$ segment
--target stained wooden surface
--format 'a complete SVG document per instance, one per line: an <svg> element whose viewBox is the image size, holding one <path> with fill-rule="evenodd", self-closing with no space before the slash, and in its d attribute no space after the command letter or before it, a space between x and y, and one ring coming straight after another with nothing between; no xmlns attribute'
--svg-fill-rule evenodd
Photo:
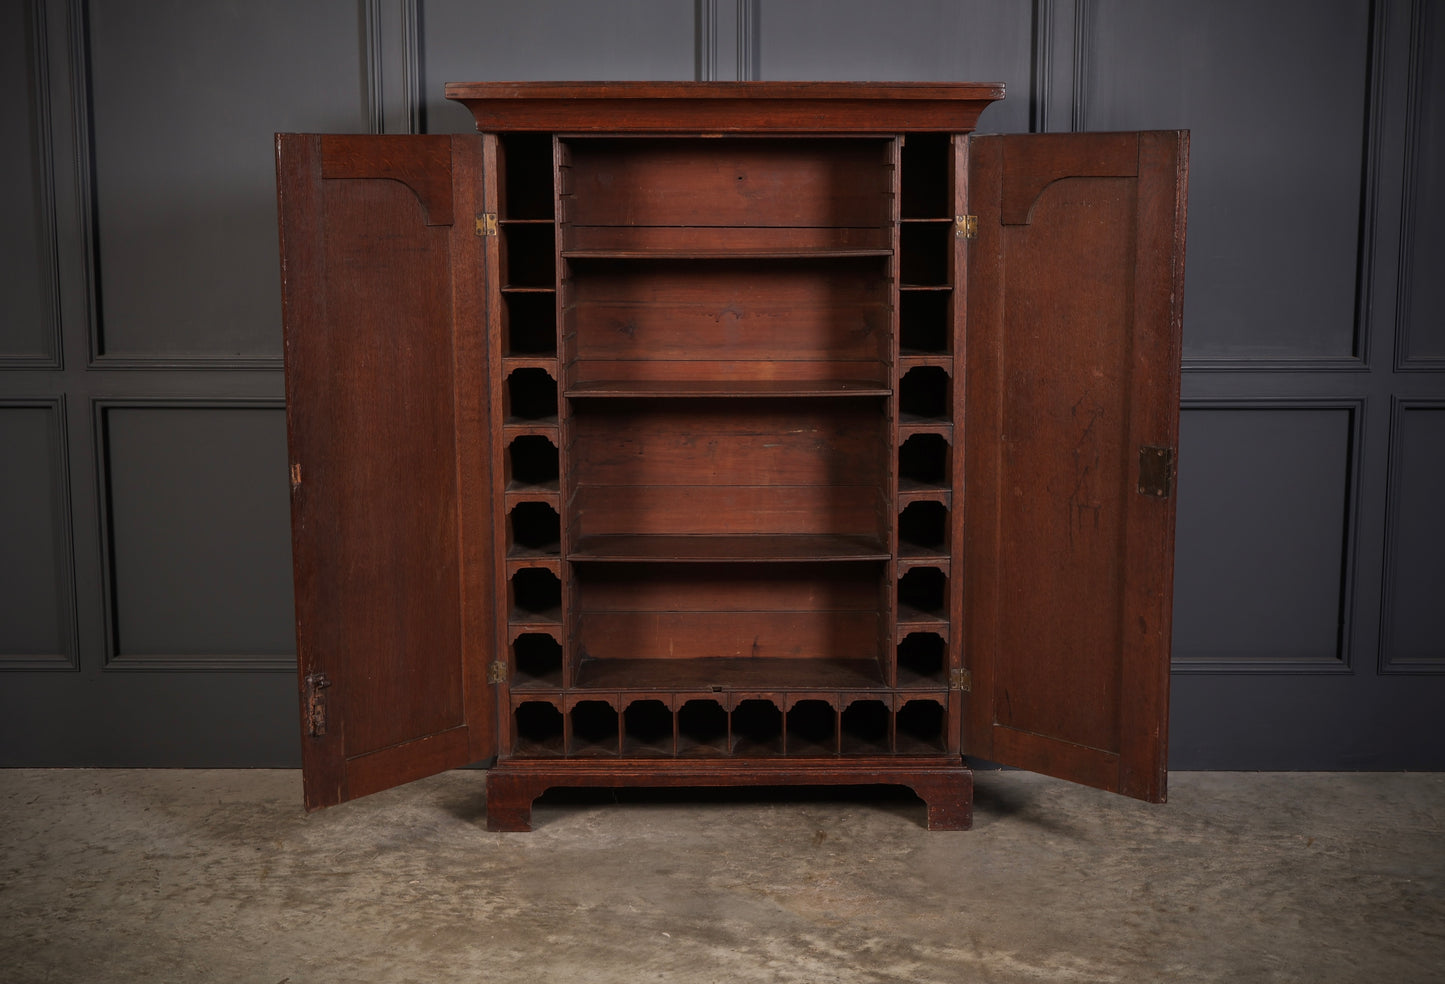
<svg viewBox="0 0 1445 984"><path fill-rule="evenodd" d="M502 831L530 831L532 803L545 789L566 786L638 786L645 787L891 784L909 786L926 805L926 824L929 830L967 830L972 824L973 774L954 756L905 764L894 758L814 761L756 761L741 769L733 761L717 763L676 761L610 762L564 762L508 761L489 771L487 783L488 829Z"/></svg>
<svg viewBox="0 0 1445 984"><path fill-rule="evenodd" d="M513 701L514 755L525 758L625 757L640 749L650 758L727 757L739 763L758 757L808 758L818 756L936 756L948 751L943 724L948 713L943 689L890 695L880 681L868 686L868 666L806 664L749 660L707 660L694 665L710 672L700 681L682 665L675 677L665 677L656 663L615 664L606 660L585 666L587 682L622 680L621 670L631 674L615 687L593 686L559 695L538 691L519 694ZM745 687L750 670L758 680L767 668L786 674L794 685L784 694L770 681L764 691ZM854 673L866 686L841 690L827 685L829 672L846 680ZM679 690L666 684L679 679L702 689ZM655 691L638 689L638 680L664 684ZM745 682L742 686L716 680Z"/></svg>
<svg viewBox="0 0 1445 984"><path fill-rule="evenodd" d="M307 806L323 806L467 762L491 747L494 721L488 702L476 701L462 640L490 637L491 582L462 567L462 531L489 545L492 531L472 508L473 494L458 487L457 416L484 419L475 404L454 402L453 383L463 373L471 386L486 386L479 361L454 362L453 263L474 268L478 258L467 240L453 236L453 153L475 177L479 141L447 138L332 138L282 135L277 147L284 276L287 394L300 678L324 674L327 724L322 734L302 719ZM469 705L479 711L476 734L469 733Z"/></svg>
<svg viewBox="0 0 1445 984"><path fill-rule="evenodd" d="M858 690L871 693L877 692L884 684L877 659L852 659L835 657L813 660L804 660L758 657L710 657L702 656L668 664L637 658L598 659L585 661L579 670L577 688L586 690L704 692L716 687L728 691L765 691L769 692Z"/></svg>
<svg viewBox="0 0 1445 984"><path fill-rule="evenodd" d="M699 485L876 485L887 463L880 445L883 435L879 401L862 399L775 400L761 399L608 400L574 411L571 431L574 441L572 480L578 484L672 486ZM749 393L753 386L733 384L738 392Z"/></svg>
<svg viewBox="0 0 1445 984"><path fill-rule="evenodd" d="M886 249L890 202L889 141L848 139L705 140L632 138L616 140L570 140L570 162L560 172L563 223L574 233L580 227L679 227L741 229L758 227L851 228L870 234L874 244Z"/></svg>
<svg viewBox="0 0 1445 984"><path fill-rule="evenodd" d="M631 362L617 361L588 364L590 371L618 372L629 378L578 379L567 386L566 396L570 398L641 398L664 397L687 398L746 398L888 396L890 391L881 381L848 377L876 369L872 363L825 364L819 368L804 368L786 363L750 363L706 361L680 361L663 364L648 361ZM733 374L755 370L793 370L784 378L761 378L739 379ZM677 378L630 378L645 372L666 373ZM817 379L807 378L820 371L828 374L827 378ZM720 374L727 378L701 378Z"/></svg>
<svg viewBox="0 0 1445 984"><path fill-rule="evenodd" d="M876 487L864 485L725 485L693 484L662 486L578 486L575 502L578 536L641 534L678 535L747 534L872 537L881 526L878 515L880 492Z"/></svg>
<svg viewBox="0 0 1445 984"><path fill-rule="evenodd" d="M567 83L541 82L456 82L446 85L446 98L462 102L472 113L479 129L485 132L543 131L576 132L678 131L688 133L735 132L890 133L907 130L972 131L982 110L1005 94L1001 83L697 82L652 83L640 82Z"/></svg>
<svg viewBox="0 0 1445 984"><path fill-rule="evenodd" d="M886 264L875 258L806 257L764 262L746 254L723 261L573 262L564 319L565 354L572 380L668 379L726 381L740 393L771 380L806 380L841 384L857 380L878 381L886 347L891 304Z"/></svg>
<svg viewBox="0 0 1445 984"><path fill-rule="evenodd" d="M1133 491L1139 445L1174 446L1184 144L1177 134L966 140L964 120L990 93L973 86L698 86L458 87L501 132L470 141L340 138L321 154L322 245L344 259L311 270L326 317L355 347L325 359L340 392L317 385L298 361L297 446L340 414L351 430L319 439L354 472L325 521L357 511L355 531L327 528L309 550L333 550L368 638L336 673L347 745L320 743L309 776L342 775L341 795L356 795L498 748L489 816L500 827L523 828L532 797L547 785L885 781L915 785L940 827L967 822L965 750L1151 799L1162 796L1172 502ZM581 131L666 131L686 104L693 133L716 129L874 132L907 111L917 132L946 104L954 135L717 138L583 137ZM315 605L309 580L304 632L335 624L340 608ZM407 517L377 533L360 527L362 507ZM466 221L481 211L501 215L496 235L473 235ZM977 242L958 236L954 216L980 214ZM561 136L517 136L502 119L524 111L523 127ZM360 434L396 450L364 456ZM501 666L494 718L488 664ZM745 124L733 99L758 95ZM970 698L956 689L963 669L974 673Z"/></svg>
<svg viewBox="0 0 1445 984"><path fill-rule="evenodd" d="M582 596L578 604L581 611L639 610L654 611L779 611L802 610L841 611L874 611L877 607L877 582L880 565L878 561L839 563L836 558L816 558L805 555L789 558L776 554L757 561L713 567L708 564L650 557L649 562L599 564L581 561L576 568Z"/></svg>
<svg viewBox="0 0 1445 984"><path fill-rule="evenodd" d="M568 556L574 561L632 562L639 561L714 563L842 561L885 561L890 555L882 540L860 536L838 535L761 534L750 533L738 535L656 535L622 534L579 538Z"/></svg>
<svg viewBox="0 0 1445 984"><path fill-rule="evenodd" d="M975 138L970 193L981 227L970 257L966 579L968 658L974 672L966 746L981 756L1157 801L1164 796L1173 500L1138 493L1139 448L1176 446L1187 135L1176 133Z"/></svg>

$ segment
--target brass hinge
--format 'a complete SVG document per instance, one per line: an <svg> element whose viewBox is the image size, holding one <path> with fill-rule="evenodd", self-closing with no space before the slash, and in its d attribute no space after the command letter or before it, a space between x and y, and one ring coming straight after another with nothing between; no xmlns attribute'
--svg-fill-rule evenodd
<svg viewBox="0 0 1445 984"><path fill-rule="evenodd" d="M299 463L292 463L290 471L290 481L293 491L298 488L301 483L301 467Z"/></svg>
<svg viewBox="0 0 1445 984"><path fill-rule="evenodd" d="M498 220L495 212L477 213L475 230L478 237L496 237L498 228Z"/></svg>
<svg viewBox="0 0 1445 984"><path fill-rule="evenodd" d="M507 669L505 661L494 661L488 666L487 682L491 684L500 684L507 682Z"/></svg>
<svg viewBox="0 0 1445 984"><path fill-rule="evenodd" d="M1175 449L1170 447L1154 446L1142 446L1139 451L1139 472L1138 493L1159 498L1168 498L1172 493L1172 488L1175 472Z"/></svg>
<svg viewBox="0 0 1445 984"><path fill-rule="evenodd" d="M968 240L973 240L977 238L978 226L978 220L976 215L958 215L955 220L955 233L957 238Z"/></svg>
<svg viewBox="0 0 1445 984"><path fill-rule="evenodd" d="M304 679L303 695L307 733L310 737L320 737L325 735L327 730L327 704L324 691L332 685L324 673L310 673Z"/></svg>
<svg viewBox="0 0 1445 984"><path fill-rule="evenodd" d="M971 692L972 686L972 675L970 670L966 668L955 668L950 670L949 679L949 685L950 689L959 690L963 692Z"/></svg>

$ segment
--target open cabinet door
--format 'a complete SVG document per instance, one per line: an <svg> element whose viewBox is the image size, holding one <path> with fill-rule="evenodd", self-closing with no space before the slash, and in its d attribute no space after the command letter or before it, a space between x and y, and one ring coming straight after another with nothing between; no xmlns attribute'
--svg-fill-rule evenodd
<svg viewBox="0 0 1445 984"><path fill-rule="evenodd" d="M489 426L483 296L483 250L475 216L483 211L483 143L480 137L280 135L277 140L294 567L306 808L327 806L493 756L496 743L495 694L484 677L493 647Z"/></svg>
<svg viewBox="0 0 1445 984"><path fill-rule="evenodd" d="M965 721L965 751L971 755L1156 802L1165 796L1174 505L1188 134L1183 132L985 136L970 141L969 202L978 219L976 240L968 244L965 490L966 661L973 675Z"/></svg>

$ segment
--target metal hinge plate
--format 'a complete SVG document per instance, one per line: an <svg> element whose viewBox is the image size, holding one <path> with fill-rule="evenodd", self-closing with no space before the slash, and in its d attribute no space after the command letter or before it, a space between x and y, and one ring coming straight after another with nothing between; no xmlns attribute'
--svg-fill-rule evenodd
<svg viewBox="0 0 1445 984"><path fill-rule="evenodd" d="M977 238L978 226L978 220L976 215L958 215L955 221L955 233L957 238L968 240L973 240Z"/></svg>
<svg viewBox="0 0 1445 984"><path fill-rule="evenodd" d="M487 681L491 684L500 684L507 682L507 669L505 661L493 661L488 668Z"/></svg>
<svg viewBox="0 0 1445 984"><path fill-rule="evenodd" d="M304 679L304 689L303 696L307 730L307 734L312 737L320 737L327 734L327 703L324 691L332 685L324 673L310 673Z"/></svg>
<svg viewBox="0 0 1445 984"><path fill-rule="evenodd" d="M966 668L957 668L950 670L949 685L950 689L959 690L963 692L971 692L972 686L972 675L970 670Z"/></svg>
<svg viewBox="0 0 1445 984"><path fill-rule="evenodd" d="M301 467L299 463L292 463L290 473L290 481L293 491L301 485Z"/></svg>
<svg viewBox="0 0 1445 984"><path fill-rule="evenodd" d="M1158 498L1167 498L1171 495L1175 471L1175 448L1159 446L1142 446L1139 451L1139 472L1138 493Z"/></svg>
<svg viewBox="0 0 1445 984"><path fill-rule="evenodd" d="M476 214L476 235L483 237L496 237L498 228L498 221L497 214L492 212Z"/></svg>

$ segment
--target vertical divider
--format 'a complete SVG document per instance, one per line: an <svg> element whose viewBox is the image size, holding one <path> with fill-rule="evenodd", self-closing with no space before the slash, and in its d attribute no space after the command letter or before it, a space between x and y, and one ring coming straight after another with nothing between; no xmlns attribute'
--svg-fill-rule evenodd
<svg viewBox="0 0 1445 984"><path fill-rule="evenodd" d="M883 508L889 558L882 581L883 604L880 646L884 682L889 688L897 686L896 640L897 636L897 583L899 560L899 485L898 462L900 408L899 401L900 370L901 264L901 232L903 181L902 149L907 136L898 135L889 144L891 192L890 198L889 329L884 348L889 391L885 428L886 472Z"/></svg>
<svg viewBox="0 0 1445 984"><path fill-rule="evenodd" d="M564 146L555 134L551 137L549 161L553 228L555 362L554 376L558 389L559 512L562 518L560 534L560 575L562 583L561 622L560 632L563 649L563 688L570 688L575 684L577 653L577 586L570 561L572 534L570 519L574 514L571 504L570 466L572 453L569 426L570 404L567 398L563 348L565 293L569 282L567 262L562 256L563 228L561 173Z"/></svg>
<svg viewBox="0 0 1445 984"><path fill-rule="evenodd" d="M895 691L887 696L887 705L889 705L889 746L886 753L893 754L899 750L899 708L903 708L903 698Z"/></svg>
<svg viewBox="0 0 1445 984"><path fill-rule="evenodd" d="M506 443L503 434L505 373L502 359L501 262L499 237L482 238L486 261L483 266L484 295L491 300L487 305L486 334L490 426L489 443L492 456L491 477L493 484L492 527L494 531L492 557L494 584L504 589L494 593L507 600L506 537L501 534L506 524L505 467ZM489 654L474 656L487 662L504 661L508 670L503 681L497 684L498 752L502 757L512 755L515 734L510 695L510 681L514 668L511 658L510 605L503 605L495 620L493 649ZM505 166L496 134L486 133L481 135L483 149L482 212L497 215L505 179Z"/></svg>
<svg viewBox="0 0 1445 984"><path fill-rule="evenodd" d="M674 692L664 698L671 712L673 733L672 742L673 757L677 757L681 752L680 710L684 699Z"/></svg>
<svg viewBox="0 0 1445 984"><path fill-rule="evenodd" d="M952 350L952 424L953 444L950 506L947 516L952 528L949 532L950 578L949 618L950 626L946 679L952 680L954 670L962 671L965 666L964 586L965 504L965 443L969 422L965 416L967 365L966 331L968 241L956 232L953 238L952 289L949 308ZM969 215L968 174L969 135L952 134L949 199L957 216ZM947 702L947 747L951 750L962 749L962 725L966 693L950 684Z"/></svg>
<svg viewBox="0 0 1445 984"><path fill-rule="evenodd" d="M792 705L791 699L792 695L787 693L780 693L775 696L775 700L780 712L781 746L783 756L792 754L790 747L791 742L789 730L789 715Z"/></svg>
<svg viewBox="0 0 1445 984"><path fill-rule="evenodd" d="M835 756L842 754L842 723L841 719L842 709L842 694L832 693L827 698L833 714L833 736L831 754Z"/></svg>
<svg viewBox="0 0 1445 984"><path fill-rule="evenodd" d="M564 697L558 704L562 715L562 736L561 753L565 758L574 746L574 734L572 710L572 703Z"/></svg>
<svg viewBox="0 0 1445 984"><path fill-rule="evenodd" d="M735 741L733 723L734 712L740 699L735 692L726 696L722 701L726 714L727 723L724 750L724 755L732 756Z"/></svg>

